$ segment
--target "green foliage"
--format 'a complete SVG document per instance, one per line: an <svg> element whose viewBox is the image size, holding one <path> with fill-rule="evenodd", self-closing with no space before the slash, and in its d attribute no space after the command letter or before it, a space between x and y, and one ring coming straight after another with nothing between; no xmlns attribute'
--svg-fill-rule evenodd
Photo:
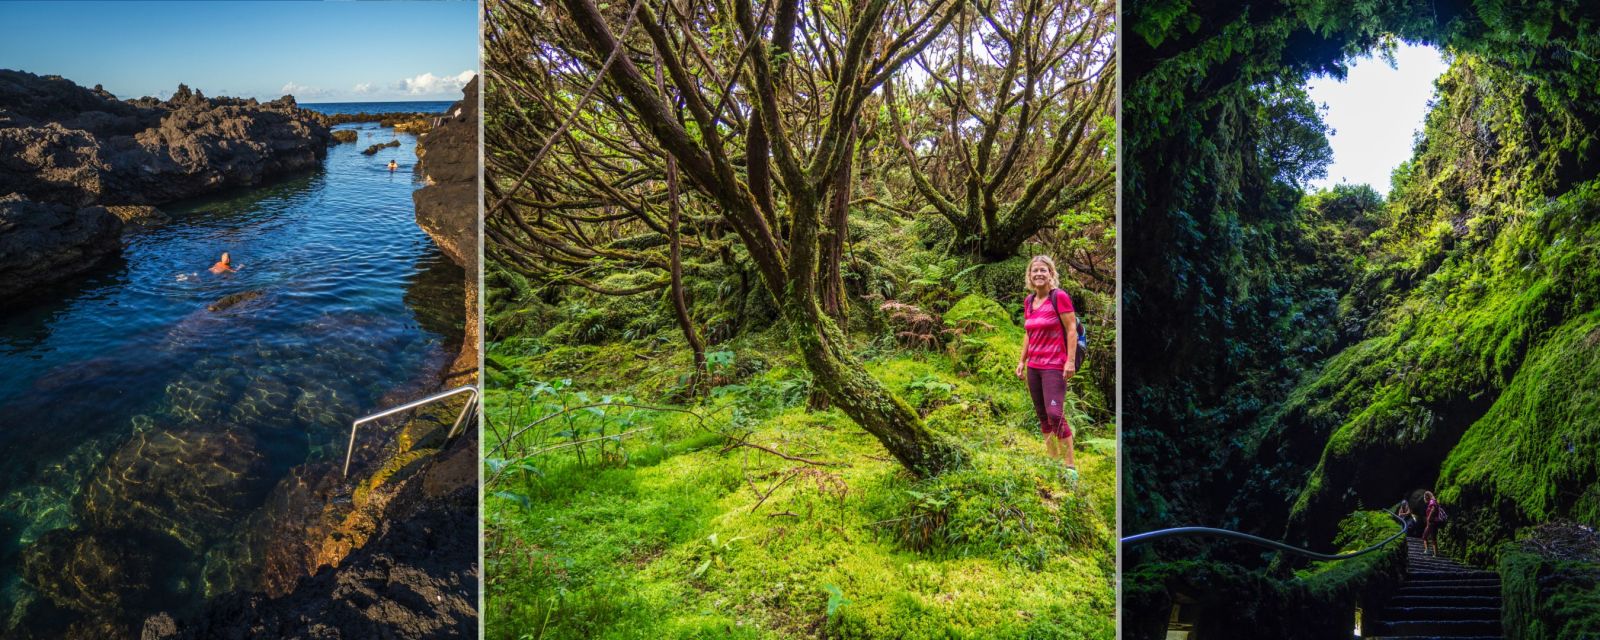
<svg viewBox="0 0 1600 640"><path fill-rule="evenodd" d="M487 638L509 638L531 631L544 638L842 637L1109 638L1114 634L1114 443L1086 444L1077 454L1084 475L1075 488L1064 482L1058 462L1046 459L1034 425L1015 426L1014 418L1030 413L1025 390L1016 380L958 376L945 355L886 350L867 366L894 390L915 383L949 398L927 420L978 452L969 469L916 482L884 454L881 446L834 411L806 412L809 381L770 336L728 343L736 361L766 359L769 368L737 384L723 385L690 409L706 418L707 429L687 414L612 407L604 419L624 416L646 430L621 440L627 455L601 465L591 447L582 458L569 446L534 455L524 471L513 455L491 455L484 475L505 474L484 498ZM570 384L534 382L568 352L611 358L601 347L569 352L563 347L511 354L498 342L492 354L504 367L530 372L516 388L490 390L488 446L514 414L521 425L576 402L579 391L592 401L633 395L630 389L598 387L611 378L574 378ZM892 520L911 508L924 495L924 506L951 514L920 551L901 540ZM849 466L813 467L748 449L723 450L731 435L796 455ZM572 414L580 430L598 426L602 416L583 409ZM555 446L568 440L529 432L523 436ZM512 399L538 397L542 408ZM595 365L564 361L561 367L591 368ZM564 417L545 422L557 433Z"/></svg>
<svg viewBox="0 0 1600 640"><path fill-rule="evenodd" d="M1299 638L1309 640L1347 640L1354 625L1356 608L1371 610L1384 603L1402 581L1405 545L1398 540L1379 551L1336 563L1299 577L1282 579L1234 564L1200 560L1184 560L1140 565L1124 572L1124 637L1130 640L1159 640L1166 637L1167 622L1175 603L1182 603L1179 618L1192 626L1195 638L1234 638L1242 640L1274 640L1280 638Z"/></svg>
<svg viewBox="0 0 1600 640"><path fill-rule="evenodd" d="M1594 640L1600 637L1600 562L1550 558L1529 545L1507 544L1501 552L1498 565L1504 597L1503 620L1507 638L1511 640Z"/></svg>
<svg viewBox="0 0 1600 640"><path fill-rule="evenodd" d="M909 501L890 522L897 541L910 549L957 557L984 556L1001 558L1035 569L1041 568L1053 556L1063 555L1072 549L1100 549L1109 555L1113 552L1111 532L1098 522L1089 500L1077 491L1055 491L1037 468L1006 466L984 468L975 466L927 480L906 491Z"/></svg>

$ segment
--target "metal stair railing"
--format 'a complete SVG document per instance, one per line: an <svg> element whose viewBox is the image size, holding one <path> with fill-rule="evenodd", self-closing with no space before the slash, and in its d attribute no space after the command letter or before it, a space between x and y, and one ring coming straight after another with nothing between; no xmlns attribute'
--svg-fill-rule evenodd
<svg viewBox="0 0 1600 640"><path fill-rule="evenodd" d="M1293 546L1283 542L1225 529L1205 527L1181 527L1164 529L1132 535L1121 539L1121 543L1125 546L1139 544L1167 538L1203 536L1212 536L1232 539L1324 561L1345 560L1366 554L1379 549L1405 534L1408 528L1406 522L1392 511L1385 509L1384 513L1395 519L1400 526L1399 531L1384 540L1364 549L1342 554L1324 554ZM1398 508L1400 503L1396 503L1392 508Z"/></svg>
<svg viewBox="0 0 1600 640"><path fill-rule="evenodd" d="M450 431L446 435L447 440L456 436L466 418L476 410L480 397L478 388L474 385L468 385L437 393L384 411L359 418L353 421L342 475L347 476L352 457L357 430L360 425L410 410L463 393L469 394L468 400L462 409Z"/></svg>

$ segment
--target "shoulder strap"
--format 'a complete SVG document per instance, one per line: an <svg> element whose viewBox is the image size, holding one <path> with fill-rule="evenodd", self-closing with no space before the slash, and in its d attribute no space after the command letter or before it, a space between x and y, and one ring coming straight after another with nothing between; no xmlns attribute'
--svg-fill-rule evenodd
<svg viewBox="0 0 1600 640"><path fill-rule="evenodd" d="M1062 331L1062 338L1064 341L1067 334L1065 325L1063 320L1061 320L1061 315L1058 304L1056 300L1056 293L1059 292L1065 293L1059 289L1052 289L1048 296L1055 316ZM1081 326L1081 322L1077 323Z"/></svg>

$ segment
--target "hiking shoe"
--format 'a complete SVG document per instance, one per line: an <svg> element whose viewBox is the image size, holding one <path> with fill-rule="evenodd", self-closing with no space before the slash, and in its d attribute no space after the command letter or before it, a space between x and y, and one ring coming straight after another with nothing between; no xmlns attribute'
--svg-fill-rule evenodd
<svg viewBox="0 0 1600 640"><path fill-rule="evenodd" d="M1069 466L1064 468L1063 475L1064 479L1071 485L1076 486L1079 480L1079 472L1076 467Z"/></svg>

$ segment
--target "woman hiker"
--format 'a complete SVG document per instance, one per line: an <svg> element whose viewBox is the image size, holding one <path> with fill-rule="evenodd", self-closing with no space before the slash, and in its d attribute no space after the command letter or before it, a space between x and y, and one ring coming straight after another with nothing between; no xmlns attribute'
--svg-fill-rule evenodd
<svg viewBox="0 0 1600 640"><path fill-rule="evenodd" d="M1040 255L1033 258L1027 271L1026 284L1032 293L1026 298L1024 312L1025 336L1021 359L1015 372L1018 377L1026 379L1048 453L1052 457L1061 457L1069 477L1075 480L1077 475L1073 446L1073 432L1063 415L1067 379L1075 374L1078 342L1075 310L1069 296L1059 288L1059 280L1055 264L1049 256Z"/></svg>
<svg viewBox="0 0 1600 640"><path fill-rule="evenodd" d="M1438 526L1445 520L1444 511L1436 497L1431 491L1424 491L1425 508L1424 523L1424 530L1422 538L1425 552L1431 551L1431 555L1438 556L1436 538Z"/></svg>

